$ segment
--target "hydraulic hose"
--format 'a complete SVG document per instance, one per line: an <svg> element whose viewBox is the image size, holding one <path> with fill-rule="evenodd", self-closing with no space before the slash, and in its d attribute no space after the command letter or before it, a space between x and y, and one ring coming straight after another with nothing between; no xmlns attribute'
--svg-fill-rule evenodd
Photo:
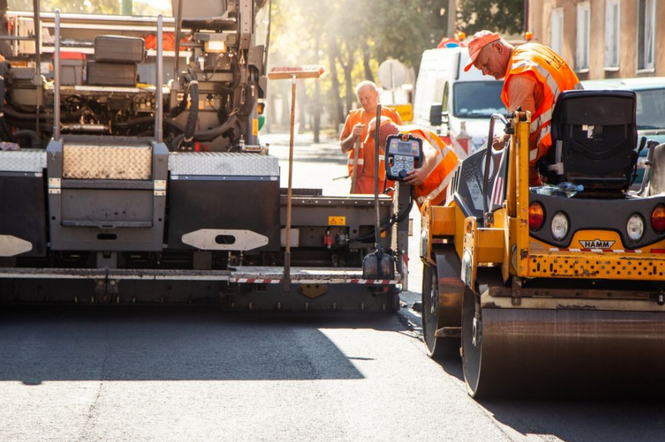
<svg viewBox="0 0 665 442"><path fill-rule="evenodd" d="M184 142L188 145L192 143L198 118L199 100L199 95L198 82L195 78L195 74L192 72L192 76L193 78L188 85L190 96L191 104L185 128L184 137Z"/></svg>
<svg viewBox="0 0 665 442"><path fill-rule="evenodd" d="M221 135L225 132L233 127L237 119L235 115L230 116L225 123L217 127L207 130L194 133L192 137L192 141L201 141L208 142L213 140ZM174 139L172 143L172 148L175 149L179 148L180 145L183 140L185 135L181 134Z"/></svg>
<svg viewBox="0 0 665 442"><path fill-rule="evenodd" d="M23 129L25 130L19 130L13 133L13 136L18 140L22 138L30 138L32 142L31 145L32 148L41 148L41 140L38 134L33 130Z"/></svg>
<svg viewBox="0 0 665 442"><path fill-rule="evenodd" d="M408 204L406 208L401 212L396 215L391 216L383 221L380 226L380 234L386 230L390 227L397 222L401 222L405 220L408 216L411 211L414 202L413 195L413 190ZM360 241L364 241L369 240L374 238L375 234L375 229L373 228L372 230L362 235L360 235L354 238L350 238L348 242ZM346 246L344 245L338 245L331 248L335 250L339 249Z"/></svg>
<svg viewBox="0 0 665 442"><path fill-rule="evenodd" d="M4 107L3 112L9 117L13 119L22 120L28 120L33 121L36 117L36 113L31 113L19 111L8 105ZM83 108L63 115L63 119L72 119L79 118L83 114L84 110ZM54 115L41 113L40 116L40 120L45 120L52 121Z"/></svg>
<svg viewBox="0 0 665 442"><path fill-rule="evenodd" d="M113 125L114 128L126 129L127 128L147 124L154 124L154 118L149 116L139 117L131 119L125 122L118 122ZM184 127L175 121L170 119L165 119L164 124L169 126L170 128L174 129L180 133L184 133L185 129Z"/></svg>
<svg viewBox="0 0 665 442"><path fill-rule="evenodd" d="M2 140L14 142L15 139L9 126L4 116L3 109L4 104L5 100L6 91L5 80L10 65L8 61L2 61L0 64L0 137Z"/></svg>

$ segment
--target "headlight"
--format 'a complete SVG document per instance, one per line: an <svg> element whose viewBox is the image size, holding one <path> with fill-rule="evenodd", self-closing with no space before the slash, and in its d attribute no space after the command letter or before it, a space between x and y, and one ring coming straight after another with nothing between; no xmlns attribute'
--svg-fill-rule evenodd
<svg viewBox="0 0 665 442"><path fill-rule="evenodd" d="M642 238L644 231L644 222L642 216L638 214L633 214L629 219L627 225L627 233L629 238L634 242L638 242Z"/></svg>
<svg viewBox="0 0 665 442"><path fill-rule="evenodd" d="M562 212L558 212L552 217L551 228L552 236L558 241L563 240L566 236L568 232L569 226L569 222L567 216Z"/></svg>

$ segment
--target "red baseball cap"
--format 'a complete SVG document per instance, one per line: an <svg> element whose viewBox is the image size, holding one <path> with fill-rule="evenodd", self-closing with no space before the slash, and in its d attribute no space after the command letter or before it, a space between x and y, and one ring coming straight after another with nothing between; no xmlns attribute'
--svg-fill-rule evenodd
<svg viewBox="0 0 665 442"><path fill-rule="evenodd" d="M468 43L468 48L470 60L464 69L465 73L472 67L480 52L485 46L493 42L501 39L501 35L485 30L483 30L476 33Z"/></svg>

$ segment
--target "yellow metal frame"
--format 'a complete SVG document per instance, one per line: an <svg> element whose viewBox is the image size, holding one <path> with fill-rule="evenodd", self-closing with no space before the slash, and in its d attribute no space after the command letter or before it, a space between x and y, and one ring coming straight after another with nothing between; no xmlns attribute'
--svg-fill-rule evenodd
<svg viewBox="0 0 665 442"><path fill-rule="evenodd" d="M529 202L529 130L531 115L527 112L518 112L512 120L515 135L511 137L506 194L503 208L496 210L488 220L486 227L479 227L473 217L465 218L461 210L452 203L445 207L424 205L422 213L423 217L422 227L427 245L428 262L435 265L431 248L439 241L446 243L454 242L456 251L465 266L471 263L472 268L463 270L467 285L475 287L476 267L500 266L504 281L508 282L512 276L527 278L559 278L625 280L665 280L665 254L651 252L655 249L665 250L665 240L638 250L627 250L623 248L620 236L614 231L592 230L577 232L573 238L569 249L559 249L531 237L528 224ZM587 238L604 238L614 241L614 250L582 250L580 240Z"/></svg>

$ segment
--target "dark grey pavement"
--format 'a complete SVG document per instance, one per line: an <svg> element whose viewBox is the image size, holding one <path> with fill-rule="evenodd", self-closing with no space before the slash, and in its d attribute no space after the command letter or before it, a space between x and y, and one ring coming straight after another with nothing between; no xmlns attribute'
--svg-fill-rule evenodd
<svg viewBox="0 0 665 442"><path fill-rule="evenodd" d="M342 441L586 441L590 442L665 441L665 407L662 403L524 400L475 401L466 395L459 356L438 363L429 359L422 348L420 314L404 308L399 314L358 314L278 316L270 314L229 314L206 308L0 308L0 441ZM294 178L298 186L309 187L318 183L325 191L348 188L348 181L331 181L346 171L335 142L297 148L296 173L309 176ZM403 298L410 304L419 297L420 271L416 244L411 251L411 290ZM283 137L272 142L271 153L285 158Z"/></svg>

